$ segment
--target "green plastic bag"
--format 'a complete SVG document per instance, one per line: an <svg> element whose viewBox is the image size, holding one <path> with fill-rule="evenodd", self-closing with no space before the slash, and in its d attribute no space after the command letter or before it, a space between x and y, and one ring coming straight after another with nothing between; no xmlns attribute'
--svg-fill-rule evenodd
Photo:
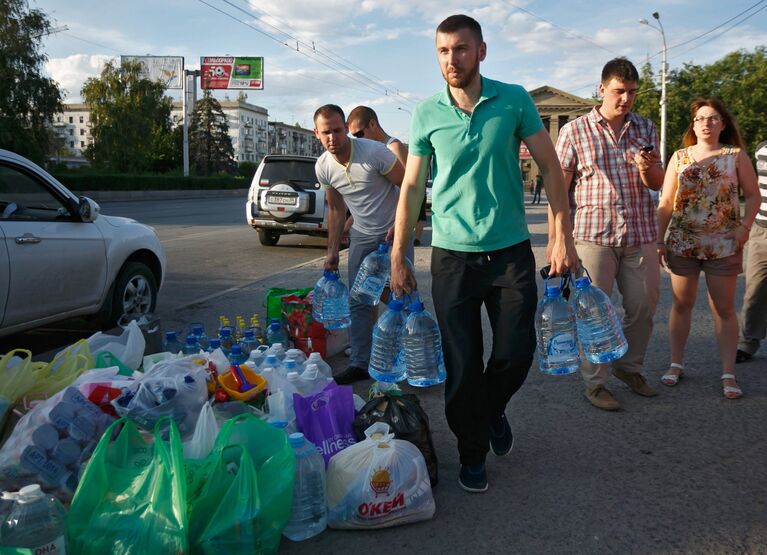
<svg viewBox="0 0 767 555"><path fill-rule="evenodd" d="M265 294L265 298L264 303L267 310L267 319L266 326L273 319L281 320L282 312L282 297L290 295L295 295L304 298L309 292L313 291L313 288L290 289L280 288L269 288Z"/></svg>
<svg viewBox="0 0 767 555"><path fill-rule="evenodd" d="M81 554L120 554L153 555L180 554L188 552L185 470L182 457L182 442L176 425L171 421L165 423L168 439L164 439L160 429L166 419L159 421L154 432L154 443L146 441L130 419L124 418L116 421L107 429L98 444L81 478L67 517L67 529L71 552ZM119 428L116 438L111 439Z"/></svg>
<svg viewBox="0 0 767 555"><path fill-rule="evenodd" d="M192 553L219 553L226 554L277 553L282 531L290 518L295 464L294 454L283 431L270 426L251 414L244 414L226 421L221 428L214 449L202 465L189 466L189 502L190 544Z"/></svg>

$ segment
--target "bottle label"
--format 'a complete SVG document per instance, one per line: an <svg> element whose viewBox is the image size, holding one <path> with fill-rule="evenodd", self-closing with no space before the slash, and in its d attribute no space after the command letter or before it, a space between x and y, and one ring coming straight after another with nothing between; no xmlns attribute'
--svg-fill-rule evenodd
<svg viewBox="0 0 767 555"><path fill-rule="evenodd" d="M375 296L379 295L384 285L384 281L377 277L373 276L369 276L360 283L359 291L362 293L371 295Z"/></svg>
<svg viewBox="0 0 767 555"><path fill-rule="evenodd" d="M52 541L36 547L30 548L12 548L6 547L2 548L3 555L66 555L66 545L65 536L61 535Z"/></svg>
<svg viewBox="0 0 767 555"><path fill-rule="evenodd" d="M552 336L549 342L547 352L547 356L549 364L554 364L566 362L574 356L577 352L577 345L574 333L565 332Z"/></svg>

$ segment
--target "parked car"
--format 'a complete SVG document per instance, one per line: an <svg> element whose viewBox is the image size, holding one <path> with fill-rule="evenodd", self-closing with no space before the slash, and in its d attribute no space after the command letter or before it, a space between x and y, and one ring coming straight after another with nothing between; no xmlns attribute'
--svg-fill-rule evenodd
<svg viewBox="0 0 767 555"><path fill-rule="evenodd" d="M432 181L433 180L429 179L426 184L426 206L431 209L432 201Z"/></svg>
<svg viewBox="0 0 767 555"><path fill-rule="evenodd" d="M288 155L268 155L261 161L252 181L246 203L246 221L257 231L261 244L269 246L276 245L281 235L294 233L315 236L327 237L326 208L325 195L316 178L314 168L316 157Z"/></svg>
<svg viewBox="0 0 767 555"><path fill-rule="evenodd" d="M140 316L155 309L165 270L165 254L159 239L152 228L127 218L100 215L100 205L86 197L78 197L40 167L19 155L0 149L0 337L70 317L89 315L95 317L103 327L111 327L124 315Z"/></svg>

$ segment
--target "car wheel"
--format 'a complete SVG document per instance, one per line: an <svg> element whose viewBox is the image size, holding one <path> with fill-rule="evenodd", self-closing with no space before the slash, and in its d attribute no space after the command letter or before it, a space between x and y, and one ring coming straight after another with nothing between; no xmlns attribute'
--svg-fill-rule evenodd
<svg viewBox="0 0 767 555"><path fill-rule="evenodd" d="M280 235L278 232L260 229L256 232L258 232L259 240L262 245L269 246L275 246L278 242Z"/></svg>
<svg viewBox="0 0 767 555"><path fill-rule="evenodd" d="M113 327L122 316L127 315L136 317L153 312L156 306L158 295L158 288L154 275L146 265L140 262L129 262L123 268L115 281L112 297L112 304L108 319L105 323Z"/></svg>

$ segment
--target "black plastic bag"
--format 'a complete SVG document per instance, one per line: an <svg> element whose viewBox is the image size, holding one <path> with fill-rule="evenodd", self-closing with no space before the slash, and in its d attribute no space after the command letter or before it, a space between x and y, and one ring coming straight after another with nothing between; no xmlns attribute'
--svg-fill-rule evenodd
<svg viewBox="0 0 767 555"><path fill-rule="evenodd" d="M353 426L357 442L365 439L364 431L373 423L382 422L387 423L395 434L395 438L411 442L420 450L425 460L429 475L431 486L436 486L438 479L438 462L436 453L433 443L427 414L423 410L417 397L413 394L392 395L384 392L367 402L358 412L355 418Z"/></svg>

